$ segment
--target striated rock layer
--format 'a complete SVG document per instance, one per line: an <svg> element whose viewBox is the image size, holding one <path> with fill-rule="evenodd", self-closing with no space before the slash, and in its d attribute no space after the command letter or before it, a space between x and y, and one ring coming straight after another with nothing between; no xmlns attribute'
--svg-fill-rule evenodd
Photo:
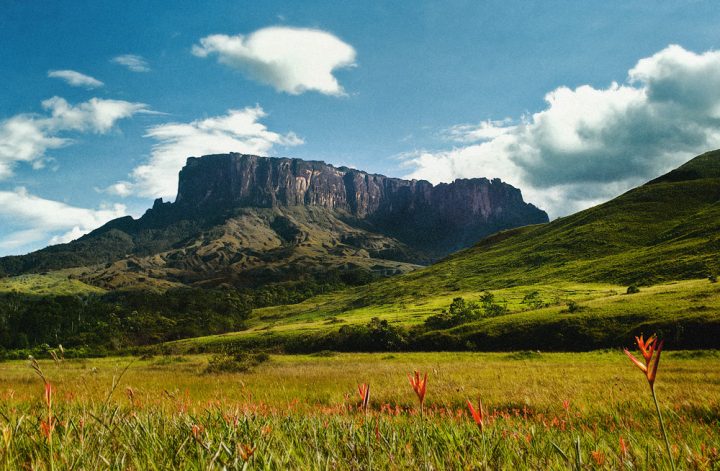
<svg viewBox="0 0 720 471"><path fill-rule="evenodd" d="M0 258L0 274L15 274L80 267L81 279L106 288L149 286L160 289L172 284L210 285L225 283L256 286L342 270L362 270L382 275L406 272L465 247L498 230L548 221L547 213L523 201L520 190L496 179L464 179L434 186L426 181L396 179L314 161L233 154L189 158L179 177L178 194L174 203L159 200L140 218L122 217L70 243L51 246L25 256Z"/></svg>
<svg viewBox="0 0 720 471"><path fill-rule="evenodd" d="M344 167L337 168L322 162L283 158L271 158L233 153L196 158L191 157L180 173L179 185L175 208L189 214L222 208L252 207L315 206L344 213L352 217L366 221L381 230L438 255L443 255L475 242L484 236L502 229L523 225L548 222L547 213L524 201L520 190L497 179L489 180L485 178L460 179L448 184L433 185L427 181L405 180L368 173Z"/></svg>

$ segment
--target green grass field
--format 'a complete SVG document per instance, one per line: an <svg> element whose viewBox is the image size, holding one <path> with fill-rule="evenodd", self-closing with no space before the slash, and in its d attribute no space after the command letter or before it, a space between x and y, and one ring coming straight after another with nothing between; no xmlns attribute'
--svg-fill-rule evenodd
<svg viewBox="0 0 720 471"><path fill-rule="evenodd" d="M18 293L39 296L58 296L75 295L102 294L106 290L86 284L76 279L70 279L65 273L55 273L22 275L14 277L0 278L0 293Z"/></svg>
<svg viewBox="0 0 720 471"><path fill-rule="evenodd" d="M120 358L40 363L53 388L52 412L54 428L48 437L41 428L48 415L42 383L25 361L0 363L0 466L4 469L336 469L521 469L669 469L646 381L620 351L582 353L456 353L346 354L276 356L247 373L206 374L207 356L160 356L148 359ZM717 469L720 463L720 353L715 351L663 352L656 386L670 436L675 461L680 469ZM418 403L405 375L416 369L429 375L424 417L418 414ZM467 414L466 399L483 401L486 418L482 433ZM370 383L371 397L368 415L358 409L357 383Z"/></svg>
<svg viewBox="0 0 720 471"><path fill-rule="evenodd" d="M471 341L470 348L483 351L520 349L581 350L629 345L637 332L661 332L677 345L701 348L717 345L717 339L707 333L720 331L720 283L710 283L706 278L665 283L641 288L639 293L626 295L627 287L613 284L556 282L490 290L497 300L508 308L509 314L459 326L446 332L455 339L456 344L448 344L447 334L439 339L440 344L426 346L430 350L463 349ZM470 301L477 301L484 291L465 291L439 292L413 301L390 302L352 308L343 303L343 296L352 296L345 291L316 297L295 305L255 309L245 331L171 342L167 347L179 353L216 350L227 345L265 348L284 345L301 336L320 336L343 325L367 323L372 317L384 318L392 324L407 327L421 323L428 316L448 307L454 297L460 296ZM535 291L545 307L533 308L522 302L523 297ZM577 312L568 312L569 302L576 302ZM706 335L695 335L699 331Z"/></svg>

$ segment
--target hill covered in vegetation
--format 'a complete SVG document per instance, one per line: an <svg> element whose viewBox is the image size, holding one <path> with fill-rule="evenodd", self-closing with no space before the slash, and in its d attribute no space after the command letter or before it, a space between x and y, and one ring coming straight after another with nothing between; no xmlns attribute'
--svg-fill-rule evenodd
<svg viewBox="0 0 720 471"><path fill-rule="evenodd" d="M386 326L401 328L406 348L455 349L500 349L527 348L584 349L623 345L636 333L659 330L675 337L675 345L688 347L707 346L720 347L720 286L715 282L720 265L720 150L703 154L676 169L606 203L549 223L500 232L427 268L358 288L312 298L300 304L255 310L248 323L252 328L236 335L187 342L183 349L232 342L266 345L288 345L338 348L341 330L359 326L372 332L371 317L386 321ZM438 316L451 317L449 311L456 297L475 305L464 319L446 320L442 329L426 319Z"/></svg>

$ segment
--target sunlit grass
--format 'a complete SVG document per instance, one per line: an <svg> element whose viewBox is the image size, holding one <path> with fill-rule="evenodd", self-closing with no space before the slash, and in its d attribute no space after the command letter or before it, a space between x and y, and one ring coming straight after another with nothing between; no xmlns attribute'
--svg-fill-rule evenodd
<svg viewBox="0 0 720 471"><path fill-rule="evenodd" d="M705 279L671 282L641 287L639 293L628 295L626 286L592 283L549 283L490 290L497 302L508 308L509 314L459 326L452 333L473 343L476 337L518 336L519 332L553 330L553 324L564 323L585 331L595 341L585 349L592 349L594 345L614 345L617 337L624 336L630 341L636 328L651 331L686 324L702 324L714 329L720 322L720 284L714 284ZM168 344L171 349L181 352L220 348L229 343L270 346L283 344L294 337L305 334L318 334L339 329L342 325L365 324L375 317L388 320L392 324L409 327L423 322L425 318L447 308L454 297L463 297L468 301L478 301L485 290L441 293L411 302L400 302L345 309L337 308L343 305L343 300L332 296L344 296L343 292L315 298L296 305L256 309L248 323L250 328L244 331L183 340ZM523 302L524 297L533 292L538 292L538 298L546 307L534 308ZM496 350L498 345L486 345L481 341L474 345L479 350ZM542 349L547 344L548 338L538 334L534 342ZM569 302L575 302L579 307L578 312L568 312ZM507 344L502 349L523 348L522 346ZM532 345L533 339L522 339L528 345Z"/></svg>
<svg viewBox="0 0 720 471"><path fill-rule="evenodd" d="M582 462L600 470L625 467L662 469L668 467L652 404L647 401L647 383L620 351L552 354L531 352L495 353L338 354L277 356L248 374L204 374L208 356L159 356L151 359L113 358L39 363L54 389L53 413L58 422L52 439L55 469L169 469L242 468L246 458L256 468L318 468L363 469L371 467L500 468L564 469L577 463L577 439ZM680 468L707 469L720 465L720 354L716 352L667 352L656 381L675 459ZM0 443L0 462L7 470L22 467L48 469L48 443L39 426L47 415L42 383L24 361L0 363L0 431L8 430L9 441ZM420 419L418 401L406 378L414 370L428 373L424 418ZM466 401L482 399L487 421L482 435L469 414ZM359 410L358 383L369 383L372 392L367 416ZM627 444L623 453L620 438Z"/></svg>

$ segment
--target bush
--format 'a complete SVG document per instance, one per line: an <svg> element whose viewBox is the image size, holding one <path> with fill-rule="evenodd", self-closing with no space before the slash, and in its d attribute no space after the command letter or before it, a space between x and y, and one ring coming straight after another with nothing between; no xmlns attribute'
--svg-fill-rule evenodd
<svg viewBox="0 0 720 471"><path fill-rule="evenodd" d="M574 313L579 312L582 310L582 306L581 306L575 301L570 300L567 305L568 307L567 311L571 313Z"/></svg>
<svg viewBox="0 0 720 471"><path fill-rule="evenodd" d="M479 319L481 317L480 308L477 303L471 302L467 302L461 297L455 297L448 310L444 310L439 314L429 316L424 322L426 327L430 329L446 329L464 323Z"/></svg>
<svg viewBox="0 0 720 471"><path fill-rule="evenodd" d="M521 303L527 305L531 309L539 309L546 306L546 305L540 297L540 293L537 291L532 291L524 296Z"/></svg>
<svg viewBox="0 0 720 471"><path fill-rule="evenodd" d="M714 274L712 274L708 276L708 281L709 279L710 283L717 283L717 276Z"/></svg>
<svg viewBox="0 0 720 471"><path fill-rule="evenodd" d="M507 313L508 311L507 307L499 304L495 302L495 298L493 294L488 292L484 292L480 299L484 313L486 317L494 317L502 315Z"/></svg>
<svg viewBox="0 0 720 471"><path fill-rule="evenodd" d="M209 361L204 372L209 373L246 372L263 363L269 361L270 357L266 352L254 353L243 352L231 353L224 352L213 355Z"/></svg>
<svg viewBox="0 0 720 471"><path fill-rule="evenodd" d="M640 291L638 287L636 285L632 284L627 289L626 294L634 294L639 292Z"/></svg>

